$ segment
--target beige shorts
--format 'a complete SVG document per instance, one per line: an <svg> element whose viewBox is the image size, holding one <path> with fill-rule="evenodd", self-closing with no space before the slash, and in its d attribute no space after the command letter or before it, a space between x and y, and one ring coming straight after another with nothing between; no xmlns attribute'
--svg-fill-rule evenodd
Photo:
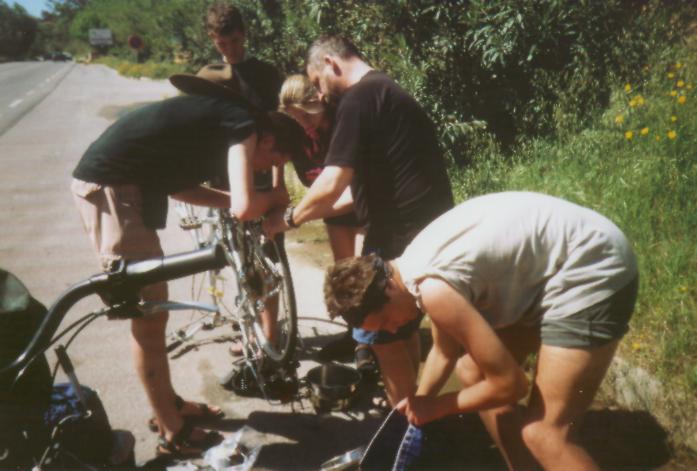
<svg viewBox="0 0 697 471"><path fill-rule="evenodd" d="M123 259L133 261L162 256L163 252L156 231L145 226L142 215L142 197L140 189L134 185L122 185L110 186L87 182L74 178L70 187L85 229L98 255L102 270L108 270L115 261ZM166 283L159 283L147 287L141 291L142 299L150 301L161 301L167 299Z"/></svg>

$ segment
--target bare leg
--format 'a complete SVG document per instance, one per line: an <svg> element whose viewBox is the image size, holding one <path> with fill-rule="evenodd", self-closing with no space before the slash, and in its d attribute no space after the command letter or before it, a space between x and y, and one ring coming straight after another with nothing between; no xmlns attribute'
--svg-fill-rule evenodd
<svg viewBox="0 0 697 471"><path fill-rule="evenodd" d="M481 419L510 469L523 470L538 469L538 465L524 444L521 435L521 411L518 405L510 405L487 410L479 413ZM539 346L539 339L537 329L522 327L518 326L513 329L501 329L496 332L516 360L521 364L529 354L537 350ZM469 355L465 354L457 363L455 370L460 381L465 387L473 384L481 380L481 372Z"/></svg>
<svg viewBox="0 0 697 471"><path fill-rule="evenodd" d="M161 433L169 437L178 431L182 426L182 419L175 405L175 394L171 381L166 349L165 332L168 317L168 313L164 312L131 321L132 350L136 370L160 426ZM160 300L167 299L167 287L165 283L161 283L149 287L143 290L143 298L150 300Z"/></svg>
<svg viewBox="0 0 697 471"><path fill-rule="evenodd" d="M330 245L333 255L334 261L338 261L353 256L361 252L357 248L357 239L363 239L360 235L362 232L360 228L349 226L344 226L327 224L326 227Z"/></svg>
<svg viewBox="0 0 697 471"><path fill-rule="evenodd" d="M619 341L616 340L602 346L588 349L563 348L542 345L539 354L537 372L530 401L526 411L526 420L522 432L523 440L532 453L545 469L584 470L598 469L596 464L587 452L575 442L576 434L583 415L591 403L612 360Z"/></svg>
<svg viewBox="0 0 697 471"><path fill-rule="evenodd" d="M403 398L415 392L419 361L419 355L420 344L417 331L408 340L401 340L385 344L377 344L372 346L378 360L388 399L393 407Z"/></svg>
<svg viewBox="0 0 697 471"><path fill-rule="evenodd" d="M362 240L362 230L356 227L328 224L325 225L333 257L335 262L361 253L357 247L357 239ZM318 355L318 359L321 361L335 360L349 355L355 351L356 343L351 334L350 328L343 332L343 335L323 346Z"/></svg>

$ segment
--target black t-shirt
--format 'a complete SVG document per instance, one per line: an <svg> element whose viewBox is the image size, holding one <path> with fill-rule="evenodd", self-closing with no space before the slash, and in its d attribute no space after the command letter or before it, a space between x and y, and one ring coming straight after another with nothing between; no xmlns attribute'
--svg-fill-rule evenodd
<svg viewBox="0 0 697 471"><path fill-rule="evenodd" d="M276 68L269 64L252 57L234 65L233 69L239 75L242 92L250 101L253 105L264 111L275 111L278 107L279 94L282 83L282 78Z"/></svg>
<svg viewBox="0 0 697 471"><path fill-rule="evenodd" d="M334 130L325 165L348 167L354 169L354 178L351 184L355 209L360 219L369 226L365 244L374 249L382 249L387 257L396 256L425 225L453 206L453 198L444 160L438 144L433 124L424 111L412 97L385 74L372 70L343 95L337 110Z"/></svg>
<svg viewBox="0 0 697 471"><path fill-rule="evenodd" d="M242 141L256 130L254 121L248 110L231 99L194 95L186 95L168 99L142 107L123 116L110 126L87 150L73 172L74 177L85 181L108 185L125 184L139 185L143 193L146 224L151 227L162 227L166 214L166 196L198 185L218 175L227 175L227 153L230 145Z"/></svg>

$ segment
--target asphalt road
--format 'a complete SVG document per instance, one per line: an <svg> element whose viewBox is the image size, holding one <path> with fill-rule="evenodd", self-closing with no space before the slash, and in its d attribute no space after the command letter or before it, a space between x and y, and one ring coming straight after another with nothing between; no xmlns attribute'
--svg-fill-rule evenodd
<svg viewBox="0 0 697 471"><path fill-rule="evenodd" d="M73 62L13 62L0 64L0 136L37 104L41 102L48 94L52 92L73 66Z"/></svg>

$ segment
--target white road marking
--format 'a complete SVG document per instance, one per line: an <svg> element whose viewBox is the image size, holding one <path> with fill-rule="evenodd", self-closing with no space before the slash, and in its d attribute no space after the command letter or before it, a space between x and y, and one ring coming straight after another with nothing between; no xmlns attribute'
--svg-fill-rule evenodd
<svg viewBox="0 0 697 471"><path fill-rule="evenodd" d="M20 99L16 100L9 105L9 108L13 108L19 105L23 100L24 99Z"/></svg>

